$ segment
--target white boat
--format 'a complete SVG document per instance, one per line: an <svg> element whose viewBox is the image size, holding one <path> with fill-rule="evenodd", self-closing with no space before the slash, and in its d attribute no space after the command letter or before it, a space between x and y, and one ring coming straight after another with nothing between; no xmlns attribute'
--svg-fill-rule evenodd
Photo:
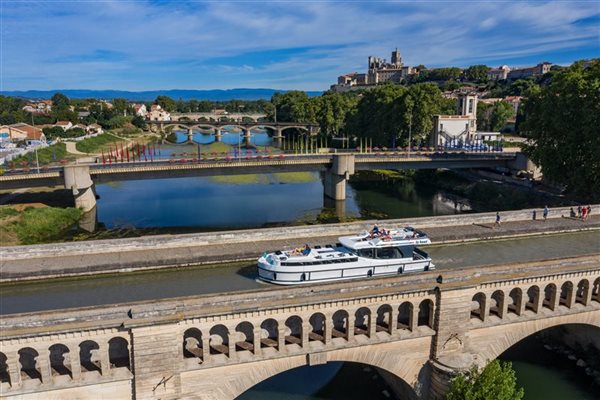
<svg viewBox="0 0 600 400"><path fill-rule="evenodd" d="M311 247L305 246L297 249L264 254L258 260L258 271L259 279L267 282L284 285L291 285L318 282L325 282L349 279L401 274L409 272L426 271L434 269L434 265L427 253L417 248L416 245L431 244L430 240L425 233L408 227L396 230L375 229L370 232L365 231L355 236L338 237L339 242L334 245L318 246Z"/></svg>

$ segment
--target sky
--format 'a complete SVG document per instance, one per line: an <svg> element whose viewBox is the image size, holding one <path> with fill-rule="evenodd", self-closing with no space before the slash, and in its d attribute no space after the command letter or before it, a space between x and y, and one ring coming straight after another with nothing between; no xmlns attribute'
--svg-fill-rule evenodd
<svg viewBox="0 0 600 400"><path fill-rule="evenodd" d="M312 90L326 90L342 73L366 71L368 55L390 58L391 52L396 46L401 52L405 65L425 65L429 67L456 66L465 67L473 64L527 66L543 61L566 65L578 59L600 57L600 1L382 1L234 1L98 0L56 1L0 0L0 90L105 89L132 90L261 88Z"/></svg>

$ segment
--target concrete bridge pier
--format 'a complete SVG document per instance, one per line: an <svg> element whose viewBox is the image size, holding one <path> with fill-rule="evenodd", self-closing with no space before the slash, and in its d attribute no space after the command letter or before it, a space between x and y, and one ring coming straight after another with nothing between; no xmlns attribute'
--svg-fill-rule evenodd
<svg viewBox="0 0 600 400"><path fill-rule="evenodd" d="M88 165L71 165L69 166L65 166L63 170L64 184L65 188L71 190L75 199L75 206L81 209L86 213L92 211L96 205L96 197L94 189L94 184L91 178Z"/></svg>
<svg viewBox="0 0 600 400"><path fill-rule="evenodd" d="M215 142L221 142L222 138L222 130L219 128L215 128L214 130Z"/></svg>
<svg viewBox="0 0 600 400"><path fill-rule="evenodd" d="M324 195L335 200L346 200L346 182L355 171L355 159L353 154L337 154L333 156L332 168L325 172L324 181Z"/></svg>
<svg viewBox="0 0 600 400"><path fill-rule="evenodd" d="M187 140L189 143L193 142L193 133L194 135L193 129L189 128L187 131Z"/></svg>
<svg viewBox="0 0 600 400"><path fill-rule="evenodd" d="M250 129L244 128L243 129L243 137L244 145L246 145L246 146L251 144L251 133Z"/></svg>
<svg viewBox="0 0 600 400"><path fill-rule="evenodd" d="M275 147L281 148L282 146L284 137L281 128L279 128L275 130L273 137L274 143L273 143Z"/></svg>

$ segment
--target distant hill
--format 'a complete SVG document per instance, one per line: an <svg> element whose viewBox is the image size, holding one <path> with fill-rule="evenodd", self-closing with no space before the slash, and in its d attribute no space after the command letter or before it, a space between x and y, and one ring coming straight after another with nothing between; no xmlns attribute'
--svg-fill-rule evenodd
<svg viewBox="0 0 600 400"><path fill-rule="evenodd" d="M283 90L263 88L254 89L250 88L235 88L237 89L217 90L181 90L177 89L169 90L160 90L133 92L132 91L72 89L39 91L40 90L16 91L3 91L0 94L8 96L36 99L49 99L57 92L62 93L68 97L76 99L91 98L103 99L124 98L133 101L151 101L160 95L165 95L175 99L189 100L193 99L200 100L223 101L236 99L241 100L256 100L260 99L269 100L275 92L287 92ZM315 91L307 91L308 96L319 96L323 92Z"/></svg>

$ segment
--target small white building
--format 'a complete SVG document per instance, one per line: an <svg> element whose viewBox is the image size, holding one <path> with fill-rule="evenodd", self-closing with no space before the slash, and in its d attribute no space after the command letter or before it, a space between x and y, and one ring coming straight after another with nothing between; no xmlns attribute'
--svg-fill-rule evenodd
<svg viewBox="0 0 600 400"><path fill-rule="evenodd" d="M98 124L94 123L95 124L88 125L86 128L86 132L89 134L102 134L103 132L103 131L102 127Z"/></svg>
<svg viewBox="0 0 600 400"><path fill-rule="evenodd" d="M161 106L156 104L152 104L150 112L147 114L147 118L151 121L169 121L171 120L171 116L169 112L161 108Z"/></svg>
<svg viewBox="0 0 600 400"><path fill-rule="evenodd" d="M148 113L147 109L145 104L137 104L135 102L132 106L134 110L134 112L136 116L140 116L145 118Z"/></svg>
<svg viewBox="0 0 600 400"><path fill-rule="evenodd" d="M73 126L73 124L69 121L57 121L55 125L53 125L61 128L65 131L72 128Z"/></svg>
<svg viewBox="0 0 600 400"><path fill-rule="evenodd" d="M434 124L432 138L432 145L435 146L461 145L474 142L477 130L477 95L473 94L461 93L458 97L458 115L434 115Z"/></svg>

